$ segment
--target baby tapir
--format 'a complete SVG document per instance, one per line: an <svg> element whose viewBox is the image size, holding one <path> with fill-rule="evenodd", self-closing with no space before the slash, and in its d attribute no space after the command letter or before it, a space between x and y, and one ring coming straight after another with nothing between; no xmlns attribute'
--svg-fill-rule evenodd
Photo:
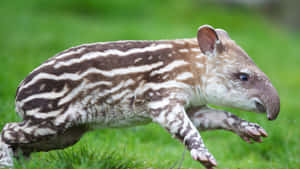
<svg viewBox="0 0 300 169"><path fill-rule="evenodd" d="M170 134L182 142L190 152L193 159L199 161L208 168L212 168L218 164L206 147L197 130L224 129L234 132L247 142L256 141L261 142L261 137L266 137L267 133L259 125L243 120L228 112L211 108L206 104L236 108L247 111L266 113L269 120L275 120L280 110L280 103L278 94L268 78L254 63L251 59L229 36L223 29L215 29L207 25L199 27L197 38L188 39L150 41L122 41L86 44L68 49L51 58L35 69L23 80L18 88L16 96L16 112L24 121L6 124L1 133L0 146L0 167L13 166L12 157L21 153L25 156L29 156L33 152L65 148L76 143L86 131L96 128L109 128L133 126L153 122L157 123L167 130Z"/></svg>

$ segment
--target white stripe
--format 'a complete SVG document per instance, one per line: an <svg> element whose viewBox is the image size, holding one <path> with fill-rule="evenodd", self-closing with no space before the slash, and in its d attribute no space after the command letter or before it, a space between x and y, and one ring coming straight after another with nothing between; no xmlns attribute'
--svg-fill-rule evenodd
<svg viewBox="0 0 300 169"><path fill-rule="evenodd" d="M160 124L165 124L165 120L166 120L165 114L169 111L167 110L167 109L160 112L158 117L154 119L154 121Z"/></svg>
<svg viewBox="0 0 300 169"><path fill-rule="evenodd" d="M76 97L80 92L85 91L100 85L104 85L111 86L112 84L111 82L103 81L98 82L94 83L91 83L87 84L87 81L84 80L81 84L74 89L66 96L59 101L58 105L61 105L66 103L70 101Z"/></svg>
<svg viewBox="0 0 300 169"><path fill-rule="evenodd" d="M104 90L101 94L99 90L100 89L97 89L91 93L92 97L88 96L84 98L85 99L81 101L86 104L90 103L91 104L95 104L98 100L100 98L106 96L110 94L118 91L122 88L125 88L129 86L135 82L131 79L130 79L126 81L124 81L126 82L122 81L116 86L115 86L112 88Z"/></svg>
<svg viewBox="0 0 300 169"><path fill-rule="evenodd" d="M54 64L57 60L55 59L60 59L74 54L78 54L82 52L82 51L86 48L82 47L78 49L77 50L68 52L60 55L58 55L52 58L52 60L48 62L42 64L38 67L33 70L32 72L33 72L44 67Z"/></svg>
<svg viewBox="0 0 300 169"><path fill-rule="evenodd" d="M59 116L57 116L54 122L56 126L60 125L61 124L66 123L65 126L66 125L65 127L68 127L70 123L67 123L66 122L66 119L68 116L70 117L74 117L70 120L74 120L75 115L76 113L74 112L78 112L78 109L75 109L78 107L74 107L73 103L72 105L70 105L66 111L62 114ZM74 114L73 116L69 116L71 114L73 113ZM80 123L80 121L75 121L78 123Z"/></svg>
<svg viewBox="0 0 300 169"><path fill-rule="evenodd" d="M192 48L191 51L196 52L200 52L200 48Z"/></svg>
<svg viewBox="0 0 300 169"><path fill-rule="evenodd" d="M202 53L198 55L196 55L196 58L201 58L206 56Z"/></svg>
<svg viewBox="0 0 300 169"><path fill-rule="evenodd" d="M52 59L54 60L52 60L48 62L44 63L37 68L37 69L41 69L39 68L43 67L54 64L56 60Z"/></svg>
<svg viewBox="0 0 300 169"><path fill-rule="evenodd" d="M185 72L180 74L175 78L178 80L184 80L188 79L193 78L193 74L189 72Z"/></svg>
<svg viewBox="0 0 300 169"><path fill-rule="evenodd" d="M84 86L85 86L87 81L84 80L83 82L74 89L66 96L63 98L58 102L58 106L59 106L66 103L67 102L73 99L75 99L73 98L79 94L79 93L83 91Z"/></svg>
<svg viewBox="0 0 300 169"><path fill-rule="evenodd" d="M112 55L123 56L128 56L128 55L141 53L150 52L162 49L170 48L174 47L170 44L158 44L160 45L153 46L153 45L143 48L135 48L129 49L129 50L124 52L119 50L113 49L106 50L103 52L91 52L83 55L79 58L72 59L68 61L64 61L59 63L54 66L54 68L58 68L62 66L68 66L77 63L83 62L89 60L94 59L98 57L104 57Z"/></svg>
<svg viewBox="0 0 300 169"><path fill-rule="evenodd" d="M23 102L20 104L23 104L27 102L31 101L35 99L46 99L48 100L55 99L59 98L63 96L69 91L67 86L64 86L63 90L59 92L53 92L53 91L45 93L41 93L32 95L20 101L21 102Z"/></svg>
<svg viewBox="0 0 300 169"><path fill-rule="evenodd" d="M154 109L162 108L166 106L170 103L169 98L164 98L163 100L155 101L151 102L148 104L149 108Z"/></svg>
<svg viewBox="0 0 300 169"><path fill-rule="evenodd" d="M104 90L104 92L98 94L98 96L103 97L101 96L106 96L107 95L115 92L119 90L123 87L124 87L124 82L119 83L117 86L112 87L114 88Z"/></svg>
<svg viewBox="0 0 300 169"><path fill-rule="evenodd" d="M78 75L79 74L73 73L65 73L59 76L58 76L51 74L41 72L37 75L30 81L21 87L20 87L19 91L32 85L36 83L38 80L43 79L50 79L58 81L59 80L79 80L88 75L88 74L95 73L101 74L108 77L112 77L117 75L121 75L133 73L137 73L146 72L163 65L163 63L161 60L160 62L154 63L150 65L137 66L133 66L126 68L112 69L114 70L108 71L100 70L95 68L91 68L84 72Z"/></svg>
<svg viewBox="0 0 300 169"><path fill-rule="evenodd" d="M68 66L76 63L80 63L81 61L80 59L82 58L75 58L77 59L73 59L66 61L61 61L54 65L54 68L57 69L63 66ZM87 53L81 56L82 57L93 58L98 56L102 53L100 52L89 52L91 53Z"/></svg>
<svg viewBox="0 0 300 169"><path fill-rule="evenodd" d="M134 84L136 82L134 80L130 79L129 79L124 83L124 87L128 87L130 85Z"/></svg>
<svg viewBox="0 0 300 169"><path fill-rule="evenodd" d="M173 41L177 44L178 44L182 45L186 43L185 42L184 39L177 39Z"/></svg>
<svg viewBox="0 0 300 169"><path fill-rule="evenodd" d="M70 51L59 55L55 57L55 59L59 59L72 55L81 53L85 48L86 47L80 47L80 48L74 51Z"/></svg>
<svg viewBox="0 0 300 169"><path fill-rule="evenodd" d="M119 100L120 98L125 97L123 96L130 92L133 92L131 90L127 89L125 90L124 90L119 93L115 94L111 96L113 101Z"/></svg>
<svg viewBox="0 0 300 169"><path fill-rule="evenodd" d="M177 119L175 118L178 118L177 114L173 113L169 113L167 117L166 116L167 121L171 122L175 120L176 122ZM178 126L177 124L176 126ZM178 119L178 121L179 121L179 120ZM174 124L173 123L173 125L174 125Z"/></svg>
<svg viewBox="0 0 300 169"><path fill-rule="evenodd" d="M32 73L44 67L54 64L56 60L51 60L51 61L44 63L37 67L33 70L30 72Z"/></svg>
<svg viewBox="0 0 300 169"><path fill-rule="evenodd" d="M36 118L46 119L47 118L51 117L55 117L59 115L62 111L61 109L45 113L41 113L40 110L40 108L35 108L37 109L31 109L33 110L26 111L26 115L32 116Z"/></svg>
<svg viewBox="0 0 300 169"><path fill-rule="evenodd" d="M172 88L176 87L174 88L188 89L190 86L182 82L174 81L176 80L173 80L169 81L161 83L146 83L144 86L143 90L136 94L141 94L146 91L150 89L154 90L158 90L162 88Z"/></svg>
<svg viewBox="0 0 300 169"><path fill-rule="evenodd" d="M167 74L163 76L162 79L164 79L164 80L168 78L169 76L169 74Z"/></svg>
<svg viewBox="0 0 300 169"><path fill-rule="evenodd" d="M158 74L163 74L163 73L171 71L176 68L181 66L186 65L189 63L183 60L175 60L175 61L160 69L155 71L151 72L150 76L154 76Z"/></svg>
<svg viewBox="0 0 300 169"><path fill-rule="evenodd" d="M37 136L41 136L46 135L54 134L57 132L49 128L38 128L35 130L34 131L33 135Z"/></svg>
<svg viewBox="0 0 300 169"><path fill-rule="evenodd" d="M179 52L184 53L186 53L190 51L187 49L179 49Z"/></svg>

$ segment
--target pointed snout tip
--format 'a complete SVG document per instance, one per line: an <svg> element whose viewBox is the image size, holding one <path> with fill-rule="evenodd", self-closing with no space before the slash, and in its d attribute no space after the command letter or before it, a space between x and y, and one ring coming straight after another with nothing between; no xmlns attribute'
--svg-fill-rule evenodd
<svg viewBox="0 0 300 169"><path fill-rule="evenodd" d="M272 111L267 111L267 116L268 120L274 120L278 117L280 110L280 105L276 106L275 106L274 110L273 108Z"/></svg>
<svg viewBox="0 0 300 169"><path fill-rule="evenodd" d="M275 88L273 87L268 89L267 89L265 93L265 97L263 97L263 102L266 108L267 116L268 120L274 120L278 117L280 110L280 99L278 94Z"/></svg>
<svg viewBox="0 0 300 169"><path fill-rule="evenodd" d="M269 118L267 119L271 121L276 119L278 117L276 116L269 116L268 114L267 118Z"/></svg>
<svg viewBox="0 0 300 169"><path fill-rule="evenodd" d="M267 104L263 104L259 99L255 99L256 111L260 113L266 113L267 115L268 120L275 120L277 117L280 111L280 103L278 98L278 101L274 102L267 102Z"/></svg>

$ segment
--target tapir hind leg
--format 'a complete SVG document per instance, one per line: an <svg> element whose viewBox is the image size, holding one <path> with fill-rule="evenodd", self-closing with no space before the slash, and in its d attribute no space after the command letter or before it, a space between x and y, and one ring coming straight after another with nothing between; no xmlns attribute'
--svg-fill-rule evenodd
<svg viewBox="0 0 300 169"><path fill-rule="evenodd" d="M0 141L0 167L7 166L12 166L12 156L18 156L21 152L25 157L29 157L30 153L34 152L47 151L58 149L62 149L75 144L88 129L84 126L74 126L66 129L61 126L55 126L51 123L46 121L36 124L29 120L17 123L10 123L6 124L2 131Z"/></svg>

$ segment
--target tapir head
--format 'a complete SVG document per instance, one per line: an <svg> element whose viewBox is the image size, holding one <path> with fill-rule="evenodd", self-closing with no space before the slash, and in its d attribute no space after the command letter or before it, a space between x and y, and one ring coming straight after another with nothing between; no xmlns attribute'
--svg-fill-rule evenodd
<svg viewBox="0 0 300 169"><path fill-rule="evenodd" d="M197 37L199 46L207 61L206 68L206 72L204 76L205 81L201 88L204 92L207 103L215 105L236 108L247 111L260 112L260 113L267 112L268 120L275 120L280 110L280 102L278 94L276 90L271 83L269 79L255 64L245 51L234 42L224 30L220 29L215 29L208 25L204 25L199 28Z"/></svg>

